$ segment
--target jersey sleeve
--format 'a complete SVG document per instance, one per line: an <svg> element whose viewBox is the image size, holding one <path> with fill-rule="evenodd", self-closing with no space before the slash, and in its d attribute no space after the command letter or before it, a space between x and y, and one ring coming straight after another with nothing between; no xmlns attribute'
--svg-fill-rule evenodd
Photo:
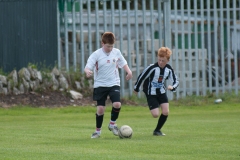
<svg viewBox="0 0 240 160"><path fill-rule="evenodd" d="M123 68L127 63L127 62L120 51L120 50L117 49L116 51L118 52L118 58L117 63L119 68Z"/></svg>
<svg viewBox="0 0 240 160"><path fill-rule="evenodd" d="M90 69L90 70L94 70L95 65L97 61L96 56L97 58L96 53L97 52L93 52L89 57L87 61L87 63L85 67L86 69L86 67Z"/></svg>
<svg viewBox="0 0 240 160"><path fill-rule="evenodd" d="M179 86L179 82L178 78L175 74L173 70L174 69L171 69L170 80L171 78L173 89L171 91L175 92L178 86Z"/></svg>
<svg viewBox="0 0 240 160"><path fill-rule="evenodd" d="M150 74L154 71L153 66L154 65L151 65L149 66L143 70L143 71L138 77L136 82L134 86L134 90L137 92L139 92L139 89L142 83L145 79L149 77Z"/></svg>

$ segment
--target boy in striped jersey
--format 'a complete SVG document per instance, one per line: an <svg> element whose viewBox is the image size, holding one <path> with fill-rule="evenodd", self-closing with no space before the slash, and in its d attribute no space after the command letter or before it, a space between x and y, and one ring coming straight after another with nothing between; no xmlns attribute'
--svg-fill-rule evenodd
<svg viewBox="0 0 240 160"><path fill-rule="evenodd" d="M168 64L170 57L172 53L170 49L166 47L161 47L158 51L158 62L155 63L150 65L146 68L143 71L138 77L136 82L134 88L135 93L139 92L139 89L143 81L143 92L145 93L150 111L152 115L155 119L159 117L157 125L153 132L153 135L160 136L164 136L165 134L161 132L161 129L165 123L167 119L169 112L169 107L168 98L166 94L166 89L172 91L174 92L178 86L179 82L177 77L174 73L174 71L170 65ZM167 89L165 85L166 80L171 80L172 84L172 85L167 86ZM160 111L159 110L160 106L162 112L160 116L159 118Z"/></svg>
<svg viewBox="0 0 240 160"><path fill-rule="evenodd" d="M114 48L113 46L115 42L115 37L113 33L109 32L105 32L102 36L102 47L91 54L87 61L87 63L84 70L87 77L94 75L94 83L93 100L97 101L96 124L96 131L92 134L91 138L99 138L101 133L101 129L105 110L105 102L108 96L112 102L112 106L111 117L108 127L110 131L112 131L115 136L118 136L118 128L116 124L121 107L120 96L120 85L119 68L123 68L127 73L126 80L130 80L132 77L132 73L127 64L127 62L121 53L119 49Z"/></svg>

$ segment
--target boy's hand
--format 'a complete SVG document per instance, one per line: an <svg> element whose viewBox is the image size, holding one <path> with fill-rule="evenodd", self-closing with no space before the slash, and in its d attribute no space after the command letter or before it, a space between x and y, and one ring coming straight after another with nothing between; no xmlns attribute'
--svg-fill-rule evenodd
<svg viewBox="0 0 240 160"><path fill-rule="evenodd" d="M132 77L132 72L128 72L130 73L127 73L126 78L126 80L130 80Z"/></svg>
<svg viewBox="0 0 240 160"><path fill-rule="evenodd" d="M169 90L172 90L173 88L174 87L170 85L166 88Z"/></svg>
<svg viewBox="0 0 240 160"><path fill-rule="evenodd" d="M93 72L92 71L88 71L87 76L88 78L92 76L93 74Z"/></svg>
<svg viewBox="0 0 240 160"><path fill-rule="evenodd" d="M94 73L90 70L89 69L85 69L85 73L87 78L90 78L93 74Z"/></svg>

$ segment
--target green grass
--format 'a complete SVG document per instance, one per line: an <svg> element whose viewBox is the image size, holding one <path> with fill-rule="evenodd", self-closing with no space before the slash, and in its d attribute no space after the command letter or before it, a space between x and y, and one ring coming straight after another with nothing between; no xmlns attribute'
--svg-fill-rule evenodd
<svg viewBox="0 0 240 160"><path fill-rule="evenodd" d="M157 122L157 119L152 118L147 107L123 106L118 121L118 126L126 124L132 126L134 133L132 139L120 139L112 134L107 128L110 117L110 106L108 106L105 115L103 125L102 134L100 139L91 139L90 136L95 129L95 107L76 107L54 108L34 108L28 107L0 108L0 159L7 160L90 160L157 160L161 159L168 160L231 160L240 159L240 104L233 102L224 102L219 104L212 103L199 106L188 106L171 104L168 120L162 130L167 135L163 137L152 136L152 132Z"/></svg>

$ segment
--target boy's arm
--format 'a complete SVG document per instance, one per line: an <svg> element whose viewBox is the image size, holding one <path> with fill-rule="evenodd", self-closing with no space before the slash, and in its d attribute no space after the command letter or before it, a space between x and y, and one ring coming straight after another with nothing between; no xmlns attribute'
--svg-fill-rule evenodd
<svg viewBox="0 0 240 160"><path fill-rule="evenodd" d="M127 64L125 65L124 65L123 69L127 72L126 79L126 80L130 80L132 77L132 72Z"/></svg>
<svg viewBox="0 0 240 160"><path fill-rule="evenodd" d="M169 85L167 89L171 91L176 92L176 88L178 87L179 83L178 77L176 76L173 70L172 71L170 75L170 78L172 82L172 85Z"/></svg>
<svg viewBox="0 0 240 160"><path fill-rule="evenodd" d="M89 56L89 57L87 61L87 63L84 69L84 71L86 75L87 78L91 78L89 77L93 76L93 69L97 62L96 56L97 57L95 52L93 53Z"/></svg>

